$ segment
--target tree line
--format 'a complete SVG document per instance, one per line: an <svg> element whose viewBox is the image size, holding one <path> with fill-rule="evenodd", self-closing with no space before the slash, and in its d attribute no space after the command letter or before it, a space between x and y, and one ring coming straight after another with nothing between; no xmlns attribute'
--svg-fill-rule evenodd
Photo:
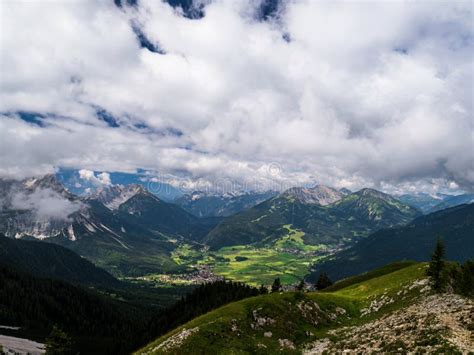
<svg viewBox="0 0 474 355"><path fill-rule="evenodd" d="M432 254L427 273L430 278L433 289L439 293L448 291L455 292L462 295L470 297L474 296L474 260L467 260L462 264L455 262L449 262L445 260L445 256L446 252L444 244L441 238L438 238L436 245Z"/></svg>
<svg viewBox="0 0 474 355"><path fill-rule="evenodd" d="M35 335L36 339L46 336L46 349L48 354L75 354L82 353L127 354L145 345L155 338L200 315L228 303L261 294L258 289L239 282L221 281L200 285L173 305L150 315L150 309L138 306L102 295L96 290L83 288L63 281L38 277L22 272L0 263L0 324L22 327L22 334L27 337Z"/></svg>

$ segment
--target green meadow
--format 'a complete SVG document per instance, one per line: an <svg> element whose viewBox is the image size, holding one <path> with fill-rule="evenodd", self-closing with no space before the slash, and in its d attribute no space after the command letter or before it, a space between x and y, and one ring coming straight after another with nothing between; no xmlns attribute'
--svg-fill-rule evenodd
<svg viewBox="0 0 474 355"><path fill-rule="evenodd" d="M276 277L280 277L281 281L285 284L295 283L302 279L308 272L309 267L314 259L289 253L279 251L273 248L257 248L249 246L235 246L223 248L218 251L219 258L214 264L214 272L229 279L245 282L254 285L264 284L267 285L271 284Z"/></svg>
<svg viewBox="0 0 474 355"><path fill-rule="evenodd" d="M190 268L205 264L211 265L214 273L230 280L245 282L252 285L270 285L278 276L284 284L291 284L299 282L309 271L309 267L322 256L317 256L316 252L324 249L324 245L309 245L304 242L304 232L291 228L291 224L283 227L289 232L267 246L261 247L249 245L241 245L222 248L216 251L200 250L188 244L182 244L172 253L171 257L176 264Z"/></svg>

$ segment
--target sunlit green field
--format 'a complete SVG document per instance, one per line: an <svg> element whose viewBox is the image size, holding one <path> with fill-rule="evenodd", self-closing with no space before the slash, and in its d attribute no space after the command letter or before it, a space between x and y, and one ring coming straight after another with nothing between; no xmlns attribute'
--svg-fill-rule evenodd
<svg viewBox="0 0 474 355"><path fill-rule="evenodd" d="M210 265L213 273L229 280L244 282L254 286L265 285L271 285L276 277L280 278L283 284L294 284L299 282L304 276L308 274L310 265L317 261L320 257L303 253L295 254L268 247L258 248L251 246L240 246L226 247L213 252L194 250L185 244L172 254L173 259L178 265L189 268L187 272L191 272L201 265ZM205 281L186 276L186 271L180 274L162 273L148 274L134 279L153 283L158 287L198 284Z"/></svg>
<svg viewBox="0 0 474 355"><path fill-rule="evenodd" d="M215 261L214 266L214 272L229 279L240 281L255 285L263 284L268 285L272 283L276 277L280 277L281 281L285 284L290 284L299 282L309 271L310 266L322 256L317 256L316 252L324 249L325 245L308 245L303 241L304 232L292 228L290 224L283 227L289 232L280 238L267 247L241 246L226 247L221 249L215 253L218 257Z"/></svg>
<svg viewBox="0 0 474 355"><path fill-rule="evenodd" d="M276 277L280 277L284 284L298 283L308 272L309 266L319 258L305 254L297 255L280 251L275 248L258 248L250 246L240 246L226 247L214 252L205 252L189 249L189 246L183 246L173 253L173 259L177 264L189 266L191 268L199 265L206 264L211 265L215 274L225 277L227 279L244 282L254 285L258 285L263 284L268 285L272 283Z"/></svg>
<svg viewBox="0 0 474 355"><path fill-rule="evenodd" d="M284 284L296 283L304 277L308 272L310 264L316 259L313 257L298 256L293 254L281 252L271 248L256 248L249 246L235 246L220 249L217 254L221 257L214 265L214 272L229 279L240 281L255 285L264 284L266 285L271 284L276 277L280 277ZM221 258L227 259L223 261Z"/></svg>
<svg viewBox="0 0 474 355"><path fill-rule="evenodd" d="M325 249L324 245L306 245L303 239L304 233L296 229L292 229L290 225L285 225L288 233L266 247L242 246L225 247L215 251L199 250L187 244L180 245L172 254L173 261L182 266L194 267L205 264L211 265L214 273L229 279L248 283L254 285L264 284L269 286L277 276L285 284L298 283L309 271L309 266L320 258L315 252Z"/></svg>
<svg viewBox="0 0 474 355"><path fill-rule="evenodd" d="M305 243L303 239L305 233L300 230L292 228L290 224L282 226L287 229L288 233L279 239L274 242L274 247L280 249L296 249L302 251L308 252L320 250L325 247L322 245L310 245Z"/></svg>

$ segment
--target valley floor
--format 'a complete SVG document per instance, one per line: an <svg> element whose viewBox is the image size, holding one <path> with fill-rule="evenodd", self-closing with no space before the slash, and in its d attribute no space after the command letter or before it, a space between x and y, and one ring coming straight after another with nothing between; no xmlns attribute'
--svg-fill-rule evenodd
<svg viewBox="0 0 474 355"><path fill-rule="evenodd" d="M215 281L224 278L230 280L242 282L255 286L266 285L271 285L276 277L280 278L284 285L298 284L304 276L308 274L312 265L323 257L330 255L341 249L341 246L329 247L325 245L306 245L302 238L303 233L286 226L288 234L266 246L240 245L225 247L215 250L210 250L205 247L183 243L179 244L171 255L172 261L187 271L180 273L149 274L139 277L127 278L152 282L158 287L178 285L192 285Z"/></svg>

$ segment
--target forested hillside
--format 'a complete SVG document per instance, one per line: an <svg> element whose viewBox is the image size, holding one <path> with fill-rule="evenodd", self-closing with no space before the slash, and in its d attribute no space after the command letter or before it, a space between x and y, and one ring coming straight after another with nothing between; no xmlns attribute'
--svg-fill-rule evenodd
<svg viewBox="0 0 474 355"><path fill-rule="evenodd" d="M315 281L320 273L324 272L334 279L339 279L374 269L387 263L402 260L410 260L425 261L429 260L431 251L434 247L438 238L444 240L448 259L462 262L473 257L474 253L474 204L454 207L417 218L411 223L406 226L396 228L380 230L346 250L339 252L314 266L314 271L307 279L311 281Z"/></svg>

